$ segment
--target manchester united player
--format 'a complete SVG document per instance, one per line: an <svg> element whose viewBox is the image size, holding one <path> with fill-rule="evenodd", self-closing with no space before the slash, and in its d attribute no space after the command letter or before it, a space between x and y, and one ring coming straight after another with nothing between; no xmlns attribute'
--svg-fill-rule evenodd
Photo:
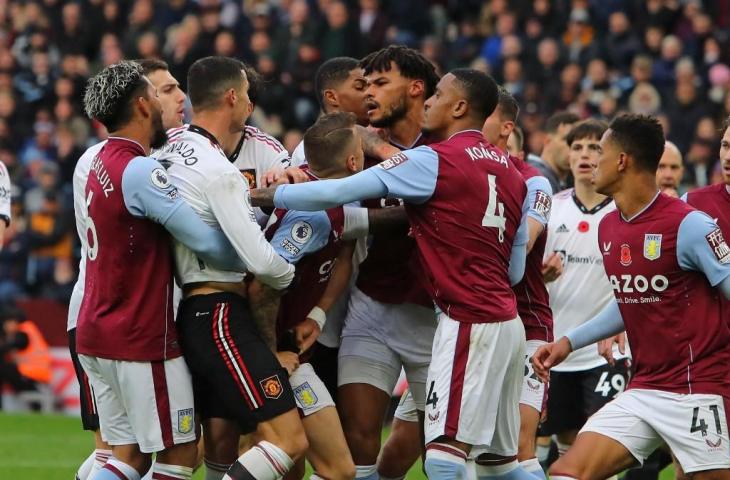
<svg viewBox="0 0 730 480"><path fill-rule="evenodd" d="M461 478L465 473L465 460L474 445L480 446L477 473L480 477L535 478L520 468L516 459L519 424L518 404L524 365L525 338L510 283L516 283L523 275L528 231L522 213L527 191L523 178L503 153L484 139L480 130L487 116L493 112L497 102L497 86L489 76L471 69L457 69L444 76L425 105L425 130L443 142L395 154L377 166L347 179L279 186L273 202L278 206L305 209L320 209L357 199L387 196L404 198L425 286L438 308L439 321L433 347L433 359L429 367L425 431L427 444L426 471L431 479ZM383 142L378 148L383 154L393 153L394 147ZM256 193L260 200L271 200L272 191Z"/></svg>
<svg viewBox="0 0 730 480"><path fill-rule="evenodd" d="M594 166L594 181L597 191L614 198L618 210L604 217L599 229L599 242L602 247L604 266L616 299L592 320L573 330L556 342L540 348L533 357L535 369L543 380L547 380L549 369L564 359L571 351L626 329L634 358L634 374L626 390L590 418L567 453L551 466L551 478L603 479L645 459L664 440L676 456L684 471L699 479L730 478L730 450L726 412L730 395L730 329L722 316L718 296L730 297L730 251L721 231L712 219L681 201L658 192L655 181L656 168L664 148L663 128L653 117L624 114L613 121L601 140L602 154Z"/></svg>
<svg viewBox="0 0 730 480"><path fill-rule="evenodd" d="M724 122L724 133L721 143L719 155L723 173L724 183L709 186L691 191L685 194L682 199L695 208L706 213L711 216L723 232L730 232L730 117ZM725 318L730 322L730 304L721 298L722 305Z"/></svg>
<svg viewBox="0 0 730 480"><path fill-rule="evenodd" d="M344 267L347 273L351 272L354 241L344 241L345 215L342 205L324 211L312 212L276 209L266 230L266 237L277 252L290 263L296 265L298 284L282 296L277 315L277 334L279 350L307 351L313 340L299 346L291 336L296 329L296 337L303 338L300 329L322 331L327 317L316 314L317 306L322 304L322 297L327 297L330 304L349 286L349 275L342 281L334 282L333 271ZM310 363L295 364L290 381L309 443L306 455L318 477L330 479L346 479L355 477L355 469L332 398ZM307 172L311 181L346 177L362 170L363 158L361 140L355 128L355 115L341 112L322 116L304 135L305 151L308 162Z"/></svg>
<svg viewBox="0 0 730 480"><path fill-rule="evenodd" d="M527 340L525 362L525 372L520 400L520 415L521 421L518 459L525 470L543 479L545 475L535 454L535 443L537 430L547 393L544 384L538 380L532 371L529 359L539 346L553 340L552 334L553 320L542 272L544 255L547 238L547 227L552 201L552 189L547 179L534 167L511 154L509 158L524 178L528 189L529 204L528 219L529 241L527 246L528 254L524 279L514 287L520 317L524 325ZM487 119L482 129L485 139L507 153L507 142L515 127L519 111L519 107L513 96L500 86L498 104L494 111Z"/></svg>
<svg viewBox="0 0 730 480"><path fill-rule="evenodd" d="M189 372L181 355L173 323L172 300L173 283L169 231L179 241L193 248L199 256L214 264L243 269L243 264L227 253L231 247L223 235L207 226L180 197L160 164L148 157L151 148L160 148L166 140L157 92L136 62L121 62L105 69L88 82L84 100L86 113L104 124L110 133L109 139L93 159L85 189L87 198L84 204L85 286L78 318L76 345L80 361L92 384L97 405L102 437L112 448L113 456L95 476L97 480L137 479L150 468L151 453L158 453L152 477L182 479L191 479L196 453L192 388Z"/></svg>

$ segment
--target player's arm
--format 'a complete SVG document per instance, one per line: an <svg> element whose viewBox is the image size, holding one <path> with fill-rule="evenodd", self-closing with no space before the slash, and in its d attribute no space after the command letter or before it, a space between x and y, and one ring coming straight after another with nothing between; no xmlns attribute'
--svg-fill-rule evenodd
<svg viewBox="0 0 730 480"><path fill-rule="evenodd" d="M129 212L135 217L145 217L161 225L170 232L174 238L189 248L204 261L220 269L240 271L245 271L246 267L236 255L232 253L231 245L223 233L214 229L201 220L193 210L183 199L174 185L170 183L168 175L159 162L149 157L137 157L130 162L122 175L122 191L125 204Z"/></svg>
<svg viewBox="0 0 730 480"><path fill-rule="evenodd" d="M5 231L9 226L11 219L11 184L9 174L4 164L0 161L0 250L2 249L3 243L3 239Z"/></svg>
<svg viewBox="0 0 730 480"><path fill-rule="evenodd" d="M294 275L294 267L290 265L276 253L266 240L256 219L248 197L248 188L242 176L236 172L230 172L219 176L210 183L205 190L206 199L221 228L248 270L256 276L258 280L278 290L285 288L291 283Z"/></svg>
<svg viewBox="0 0 730 480"><path fill-rule="evenodd" d="M385 208L377 208L369 209L364 207L354 206L345 206L344 209L345 218L343 236L344 240L350 240L364 237L370 234L378 234L401 230L408 227L408 221L404 206Z"/></svg>
<svg viewBox="0 0 730 480"><path fill-rule="evenodd" d="M415 149L404 151L372 168L346 178L334 180L325 180L294 185L281 185L273 192L257 192L258 200L264 200L264 206L272 197L274 205L280 208L314 211L330 208L359 200L386 196L396 198L401 198L411 203L420 204L428 200L434 192L438 173L438 155L430 147L419 147Z"/></svg>
<svg viewBox="0 0 730 480"><path fill-rule="evenodd" d="M537 239L542 233L547 226L549 219L552 201L553 192L549 182L545 177L537 176L531 178L526 181L528 192L528 201L529 207L527 221L528 225L529 239L527 245L527 253L531 251Z"/></svg>
<svg viewBox="0 0 730 480"><path fill-rule="evenodd" d="M363 150L366 155L384 160L400 152L401 150L386 141L374 130L361 126L357 126L358 133L359 133L362 140Z"/></svg>
<svg viewBox="0 0 730 480"><path fill-rule="evenodd" d="M531 361L536 374L546 383L549 378L549 370L560 363L573 351L595 343L600 340L613 336L625 330L623 320L618 305L615 300L611 300L605 308L590 320L572 330L555 342L540 346L533 356Z"/></svg>
<svg viewBox="0 0 730 480"><path fill-rule="evenodd" d="M730 300L730 248L726 242L722 231L718 225L705 213L698 211L693 211L684 218L679 227L677 239L677 256L680 269L703 272L710 284L720 290L726 299Z"/></svg>
<svg viewBox="0 0 730 480"><path fill-rule="evenodd" d="M295 328L296 340L302 352L306 351L314 344L324 327L327 313L347 288L350 282L352 274L352 261L356 244L356 241L349 241L344 243L337 257L326 288L317 304L308 315L307 319Z"/></svg>
<svg viewBox="0 0 730 480"><path fill-rule="evenodd" d="M522 280L526 266L527 249L529 241L529 225L528 221L529 217L529 197L526 197L523 201L521 222L516 233L510 255L510 260L508 274L510 284L514 286Z"/></svg>

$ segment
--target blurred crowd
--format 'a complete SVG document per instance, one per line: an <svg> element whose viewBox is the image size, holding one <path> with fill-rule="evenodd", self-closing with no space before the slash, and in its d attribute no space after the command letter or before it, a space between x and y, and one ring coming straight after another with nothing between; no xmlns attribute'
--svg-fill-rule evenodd
<svg viewBox="0 0 730 480"><path fill-rule="evenodd" d="M84 117L81 101L87 77L124 58L162 58L184 88L188 67L199 57L213 54L237 57L255 66L266 82L251 122L282 141L290 152L318 114L313 82L315 70L324 60L341 55L359 57L391 43L405 44L417 48L443 72L462 65L487 70L520 101L526 152L540 155L545 137L544 120L557 110L568 110L582 117L612 118L620 110L659 115L669 139L679 147L686 165L683 190L715 181L718 176L718 127L730 111L730 0L202 0L0 0L0 159L8 166L13 183L13 219L0 252L0 301L38 295L66 301L76 276L78 244L73 223L71 179L75 162L86 147L106 137L104 128Z"/></svg>

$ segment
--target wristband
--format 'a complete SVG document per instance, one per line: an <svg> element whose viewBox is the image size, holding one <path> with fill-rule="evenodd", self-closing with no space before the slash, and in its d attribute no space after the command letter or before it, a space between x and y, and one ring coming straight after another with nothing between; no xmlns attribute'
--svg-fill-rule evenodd
<svg viewBox="0 0 730 480"><path fill-rule="evenodd" d="M309 313L306 317L315 321L319 327L322 332L324 325L326 321L326 314L322 308L315 306Z"/></svg>

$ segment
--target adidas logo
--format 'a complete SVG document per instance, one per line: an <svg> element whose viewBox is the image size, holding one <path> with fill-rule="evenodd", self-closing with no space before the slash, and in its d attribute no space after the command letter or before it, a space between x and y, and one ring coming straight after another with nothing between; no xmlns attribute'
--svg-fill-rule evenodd
<svg viewBox="0 0 730 480"><path fill-rule="evenodd" d="M562 224L557 228L556 233L568 233L569 231L569 230L565 224Z"/></svg>

